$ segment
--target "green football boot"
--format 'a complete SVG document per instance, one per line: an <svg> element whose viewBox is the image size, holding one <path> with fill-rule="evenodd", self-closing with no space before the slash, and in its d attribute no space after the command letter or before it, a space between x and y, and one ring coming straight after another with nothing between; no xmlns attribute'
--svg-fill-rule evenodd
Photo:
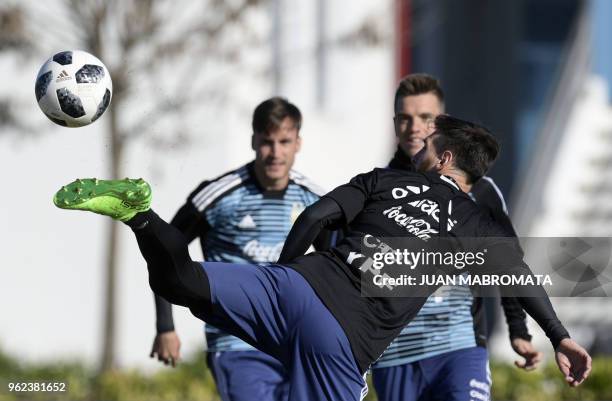
<svg viewBox="0 0 612 401"><path fill-rule="evenodd" d="M55 194L53 201L56 206L63 209L83 210L105 215L124 222L132 218L137 213L149 210L152 197L152 192L148 183L142 179L102 180L92 179L79 179L63 187Z"/></svg>

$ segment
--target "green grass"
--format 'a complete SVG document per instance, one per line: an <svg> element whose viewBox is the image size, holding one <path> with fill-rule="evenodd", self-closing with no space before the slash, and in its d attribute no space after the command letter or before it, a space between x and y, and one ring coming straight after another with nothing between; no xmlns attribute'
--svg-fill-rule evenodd
<svg viewBox="0 0 612 401"><path fill-rule="evenodd" d="M174 400L179 401L218 401L214 383L207 367L202 353L195 354L180 363L176 369L165 368L151 374L146 374L137 370L118 370L99 375L91 368L77 361L40 364L24 364L0 351L0 401L28 400L33 401L68 400L75 401L118 400L141 401ZM508 364L492 363L493 385L493 399L509 401L563 401L570 400L599 401L612 400L612 358L594 358L592 376L578 389L570 389L564 382L555 365L551 363L533 372L524 372ZM64 393L8 392L8 382L66 382L69 390ZM371 401L377 400L372 385L366 400Z"/></svg>

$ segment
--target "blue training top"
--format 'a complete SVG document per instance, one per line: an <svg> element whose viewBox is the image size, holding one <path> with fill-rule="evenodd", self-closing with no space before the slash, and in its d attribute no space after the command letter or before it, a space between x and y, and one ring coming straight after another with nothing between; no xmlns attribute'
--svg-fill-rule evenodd
<svg viewBox="0 0 612 401"><path fill-rule="evenodd" d="M253 162L212 180L202 183L189 197L187 202L197 209L203 219L205 230L199 235L205 260L209 261L239 263L248 263L277 262L286 237L295 221L304 208L317 201L322 193L320 189L298 172L291 170L289 184L285 190L277 191L265 191L258 183L253 172ZM231 336L212 326L206 325L205 330L209 351L248 350L255 349L236 337Z"/></svg>

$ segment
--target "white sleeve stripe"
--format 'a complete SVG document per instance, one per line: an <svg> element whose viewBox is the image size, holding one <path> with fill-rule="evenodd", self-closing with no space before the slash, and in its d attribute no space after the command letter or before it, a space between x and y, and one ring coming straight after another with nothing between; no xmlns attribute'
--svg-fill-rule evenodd
<svg viewBox="0 0 612 401"><path fill-rule="evenodd" d="M213 202L218 198L229 190L239 185L244 181L239 177L234 180L227 183L221 187L217 186L218 190L216 192L212 193L205 197L200 199L199 203L194 204L199 211L203 211L205 209Z"/></svg>
<svg viewBox="0 0 612 401"><path fill-rule="evenodd" d="M300 173L292 169L289 174L289 178L297 184L305 187L309 190L315 194L319 196L323 196L327 192L321 187L315 184L310 180Z"/></svg>
<svg viewBox="0 0 612 401"><path fill-rule="evenodd" d="M227 185L228 181L232 181L240 177L235 174L231 174L221 178L217 181L211 183L204 188L197 194L193 197L192 201L194 204L198 204L202 202L202 200L209 196L211 193L216 191L220 187Z"/></svg>
<svg viewBox="0 0 612 401"><path fill-rule="evenodd" d="M295 170L291 169L289 173L291 179L292 178L304 178L304 175L299 172Z"/></svg>
<svg viewBox="0 0 612 401"><path fill-rule="evenodd" d="M506 203L503 195L501 191L497 185L495 183L492 178L491 178L487 176L483 176L482 179L484 179L488 181L489 182L496 192L502 204L502 208L504 212L504 213L508 214L508 211Z"/></svg>
<svg viewBox="0 0 612 401"><path fill-rule="evenodd" d="M222 194L228 190L243 182L245 176L241 170L235 173L229 174L210 184L204 188L197 194L193 197L192 202L200 212L203 210Z"/></svg>

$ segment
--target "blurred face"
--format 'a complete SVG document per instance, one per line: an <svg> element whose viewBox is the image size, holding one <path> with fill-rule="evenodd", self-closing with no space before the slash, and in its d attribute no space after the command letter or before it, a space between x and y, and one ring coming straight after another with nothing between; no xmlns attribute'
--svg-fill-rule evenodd
<svg viewBox="0 0 612 401"><path fill-rule="evenodd" d="M255 167L266 181L271 182L283 181L288 179L289 172L293 165L296 155L300 148L301 142L298 130L293 120L287 117L282 122L279 128L275 131L263 133L254 133L252 139L252 146L256 153L255 163Z"/></svg>
<svg viewBox="0 0 612 401"><path fill-rule="evenodd" d="M413 158L413 162L418 172L439 172L443 167L441 159L437 152L433 143L433 138L435 137L435 133L427 137L423 140L421 140L422 147L418 152Z"/></svg>
<svg viewBox="0 0 612 401"><path fill-rule="evenodd" d="M399 100L395 107L395 115L394 119L396 136L400 147L408 156L413 157L417 154L423 145L423 140L434 131L434 127L433 122L435 117L443 113L443 106L434 93L426 93L418 95L405 97Z"/></svg>

